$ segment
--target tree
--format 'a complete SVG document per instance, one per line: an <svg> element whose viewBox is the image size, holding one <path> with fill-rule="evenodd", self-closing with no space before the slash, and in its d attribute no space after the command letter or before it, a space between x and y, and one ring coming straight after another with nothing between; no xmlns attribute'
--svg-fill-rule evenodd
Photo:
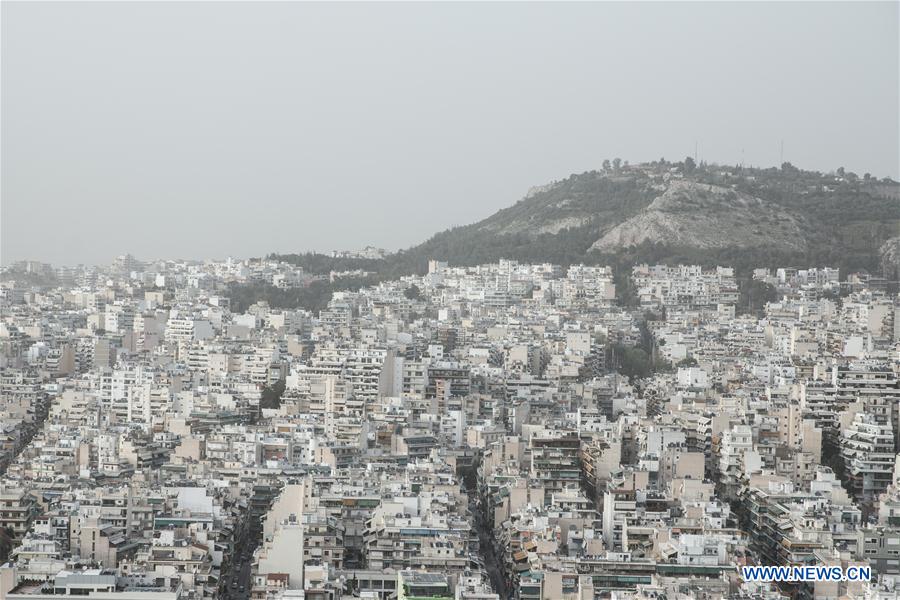
<svg viewBox="0 0 900 600"><path fill-rule="evenodd" d="M659 360L654 357L655 350L652 346L652 342L642 339L640 346L627 346L618 341L607 345L607 364L613 369L634 380L645 378L656 372L671 370L671 364L664 360ZM641 337L645 338L648 333Z"/></svg>
<svg viewBox="0 0 900 600"><path fill-rule="evenodd" d="M15 544L15 536L11 527L7 528L0 528L0 564L6 562Z"/></svg>
<svg viewBox="0 0 900 600"><path fill-rule="evenodd" d="M690 174L694 172L696 168L696 163L692 157L689 156L684 159L684 167L683 169L685 174Z"/></svg>
<svg viewBox="0 0 900 600"><path fill-rule="evenodd" d="M260 402L260 409L267 408L272 408L276 409L280 407L281 403L281 399L286 387L286 383L284 379L279 379L274 385L265 387L262 392Z"/></svg>
<svg viewBox="0 0 900 600"><path fill-rule="evenodd" d="M844 177L845 173L845 168L843 167L839 167L837 170L837 175L842 178Z"/></svg>
<svg viewBox="0 0 900 600"><path fill-rule="evenodd" d="M647 377L651 374L651 367L650 356L644 349L637 347L623 347L619 356L619 371L633 380Z"/></svg>
<svg viewBox="0 0 900 600"><path fill-rule="evenodd" d="M421 290L414 283L404 290L404 296L408 299L413 300L417 300L421 298Z"/></svg>
<svg viewBox="0 0 900 600"><path fill-rule="evenodd" d="M344 593L351 596L355 596L359 589L359 583L354 573L353 579L347 579L344 584Z"/></svg>
<svg viewBox="0 0 900 600"><path fill-rule="evenodd" d="M614 171L618 172L620 169L621 164L622 160L619 158L614 158L613 161L613 167Z"/></svg>
<svg viewBox="0 0 900 600"><path fill-rule="evenodd" d="M743 278L738 281L739 287L739 302L737 308L737 313L755 313L760 314L767 303L779 301L781 296L775 287L768 283L750 278Z"/></svg>
<svg viewBox="0 0 900 600"><path fill-rule="evenodd" d="M602 167L604 171L609 172L611 168L611 164L609 159L605 159L602 164Z"/></svg>

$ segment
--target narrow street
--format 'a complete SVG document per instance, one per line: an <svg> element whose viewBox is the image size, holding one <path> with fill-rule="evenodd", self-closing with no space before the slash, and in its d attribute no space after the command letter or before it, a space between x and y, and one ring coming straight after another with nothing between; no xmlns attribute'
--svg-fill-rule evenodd
<svg viewBox="0 0 900 600"><path fill-rule="evenodd" d="M45 398L35 405L34 418L31 422L23 426L21 439L18 442L13 452L5 455L0 460L0 475L4 475L7 471L10 465L25 449L29 447L34 438L43 428L44 423L48 416L52 398Z"/></svg>
<svg viewBox="0 0 900 600"><path fill-rule="evenodd" d="M494 590L499 594L501 599L508 599L510 596L506 588L506 583L503 574L502 564L497 556L492 533L486 524L479 505L479 510L476 511L476 526L479 538L480 553L484 561L485 569L489 576Z"/></svg>
<svg viewBox="0 0 900 600"><path fill-rule="evenodd" d="M227 600L248 600L251 594L252 584L252 568L254 551L262 543L262 519L267 512L273 498L271 490L265 487L259 487L255 492L248 509L247 522L242 528L240 537L235 540L234 555L230 557L229 563L221 574L220 594Z"/></svg>
<svg viewBox="0 0 900 600"><path fill-rule="evenodd" d="M475 526L479 540L479 552L484 562L485 569L490 579L492 587L502 600L508 600L511 596L507 588L505 579L503 575L503 567L497 554L492 532L486 512L487 507L483 506L477 488L467 485L466 489L469 499L469 505L475 520ZM477 471L478 461L472 468Z"/></svg>

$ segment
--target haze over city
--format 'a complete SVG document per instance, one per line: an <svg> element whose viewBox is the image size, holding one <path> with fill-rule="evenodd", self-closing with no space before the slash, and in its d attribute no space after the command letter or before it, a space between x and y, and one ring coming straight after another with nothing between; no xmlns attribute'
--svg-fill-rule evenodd
<svg viewBox="0 0 900 600"><path fill-rule="evenodd" d="M511 4L101 3L2 3L2 263L29 258L59 264L99 264L127 251L141 258L261 256L271 252L324 251L373 245L393 250L414 245L451 226L474 222L518 201L530 187L598 168L604 159L619 157L633 163L690 156L717 163L777 166L784 160L805 169L898 177L898 3Z"/></svg>
<svg viewBox="0 0 900 600"><path fill-rule="evenodd" d="M900 31L900 3L636 2L522 3L76 2L1 2L0 345L0 600L900 600Z"/></svg>

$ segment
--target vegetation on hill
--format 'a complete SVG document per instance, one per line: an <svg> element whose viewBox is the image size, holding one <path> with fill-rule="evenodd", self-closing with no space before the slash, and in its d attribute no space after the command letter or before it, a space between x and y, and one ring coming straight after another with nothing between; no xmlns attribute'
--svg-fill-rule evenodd
<svg viewBox="0 0 900 600"><path fill-rule="evenodd" d="M591 224L596 238L596 232L636 215L650 204L659 193L651 180L638 174L608 173L588 171L534 190L513 206L501 210L484 220L470 226L473 230L507 234L524 233L532 236L544 233L558 233L568 229L579 229L584 225Z"/></svg>
<svg viewBox="0 0 900 600"><path fill-rule="evenodd" d="M726 265L735 267L741 286L742 298L755 309L773 293L754 284L749 276L753 268L791 266L834 266L844 274L862 269L878 275L882 268L881 247L900 232L900 184L845 172L840 168L835 175L802 170L786 163L779 169L754 169L660 160L646 165L633 166L606 164L604 170L574 175L531 192L519 202L479 222L439 232L421 244L380 259L335 258L315 253L270 255L316 274L360 269L374 274L364 279L320 282L300 291L270 289L236 290L239 307L256 298L268 300L273 306L302 306L316 310L325 304L332 289L354 289L377 281L426 272L429 258L446 261L453 265L477 265L505 258L529 262L604 264L612 266L620 295L625 304L635 299L627 278L633 265L643 263ZM591 249L598 239L613 228L646 212L672 181L686 180L734 190L734 194L695 192L680 193L675 211L697 212L698 218L711 211L730 210L725 204L747 196L760 201L760 211L740 216L734 238L744 240L740 246L704 247L664 236L627 247ZM779 227L778 219L790 219L804 239L802 244L777 244L768 233ZM747 240L758 240L758 244L746 244Z"/></svg>

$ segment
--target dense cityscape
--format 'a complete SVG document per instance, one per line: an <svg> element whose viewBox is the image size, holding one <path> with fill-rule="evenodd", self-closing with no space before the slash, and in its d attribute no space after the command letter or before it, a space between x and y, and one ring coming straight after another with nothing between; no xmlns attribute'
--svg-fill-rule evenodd
<svg viewBox="0 0 900 600"><path fill-rule="evenodd" d="M855 2L437 1L0 1L0 600L900 600L900 0Z"/></svg>
<svg viewBox="0 0 900 600"><path fill-rule="evenodd" d="M844 273L827 265L753 270L753 284L772 292L767 301L744 307L734 271L730 266L634 265L625 276L633 301L624 304L611 267L522 263L511 260L465 268L432 259L426 274L407 276L351 291L335 291L321 311L275 308L262 301L238 308L227 295L236 283L301 289L322 277L277 259L142 262L125 254L106 267L57 267L27 260L5 267L0 292L0 423L0 600L45 600L72 594L98 600L452 599L589 600L596 598L896 598L900 587L900 360L900 303L891 282L863 272ZM868 580L751 581L740 570L751 565L862 567ZM382 257L382 250L334 253L334 257Z"/></svg>

